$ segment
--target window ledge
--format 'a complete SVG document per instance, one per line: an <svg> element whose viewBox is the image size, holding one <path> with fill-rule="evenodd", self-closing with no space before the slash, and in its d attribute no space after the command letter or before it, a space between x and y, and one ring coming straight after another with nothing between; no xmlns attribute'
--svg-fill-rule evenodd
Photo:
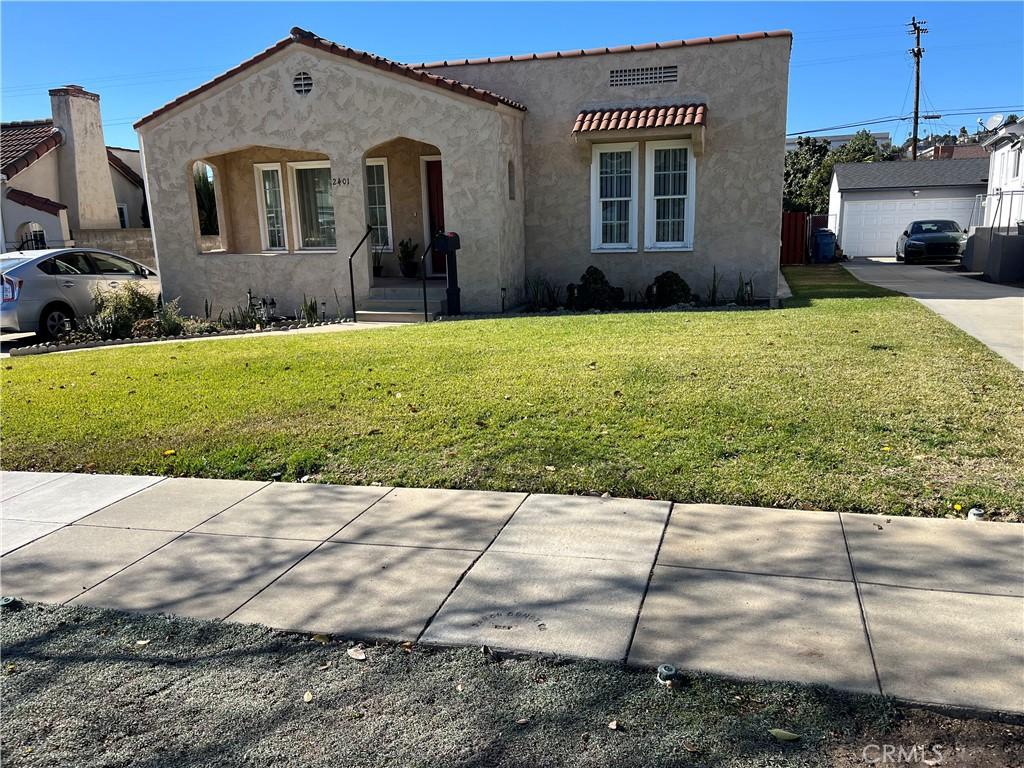
<svg viewBox="0 0 1024 768"><path fill-rule="evenodd" d="M645 252L693 252L693 245L650 245L645 247Z"/></svg>
<svg viewBox="0 0 1024 768"><path fill-rule="evenodd" d="M616 246L614 247L598 247L596 248L592 246L591 251L592 254L607 253L635 253L639 250L635 247L627 247L629 246L621 247Z"/></svg>

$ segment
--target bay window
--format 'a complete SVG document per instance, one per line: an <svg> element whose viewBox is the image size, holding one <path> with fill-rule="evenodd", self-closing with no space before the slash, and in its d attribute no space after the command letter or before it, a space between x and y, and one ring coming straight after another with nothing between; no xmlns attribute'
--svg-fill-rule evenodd
<svg viewBox="0 0 1024 768"><path fill-rule="evenodd" d="M591 214L592 250L628 251L637 249L637 185L638 143L594 145L592 159L591 195L592 207Z"/></svg>
<svg viewBox="0 0 1024 768"><path fill-rule="evenodd" d="M683 140L647 142L645 154L645 248L675 250L692 248L693 242L694 198L693 192L695 184L694 163L691 142Z"/></svg>
<svg viewBox="0 0 1024 768"><path fill-rule="evenodd" d="M295 228L299 238L299 247L303 249L332 249L336 247L335 217L334 212L330 165L328 161L304 162L290 163L293 211L296 224Z"/></svg>

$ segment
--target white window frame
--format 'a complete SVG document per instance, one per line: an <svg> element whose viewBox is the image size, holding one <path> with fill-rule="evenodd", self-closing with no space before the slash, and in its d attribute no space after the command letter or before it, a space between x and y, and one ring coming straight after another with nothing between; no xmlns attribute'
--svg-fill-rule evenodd
<svg viewBox="0 0 1024 768"><path fill-rule="evenodd" d="M675 251L689 251L693 249L695 222L695 210L696 164L691 140L646 141L645 152L645 177L644 181L645 197L645 250L658 251L668 250ZM661 149L687 149L686 175L687 179L686 197L684 209L684 241L656 242L657 231L656 222L656 200L654 195L655 151Z"/></svg>
<svg viewBox="0 0 1024 768"><path fill-rule="evenodd" d="M636 252L637 244L639 181L638 167L639 149L639 142L603 144L594 144L592 148L591 191L591 252ZM600 155L604 153L627 151L631 153L631 180L630 221L628 243L618 244L602 244L602 217L600 193Z"/></svg>
<svg viewBox="0 0 1024 768"><path fill-rule="evenodd" d="M329 160L318 160L314 161L299 161L287 163L289 178L289 199L291 204L293 232L296 240L294 251L310 252L333 253L338 250L337 225L337 216L335 216L336 238L336 245L332 247L306 247L302 246L302 236L300 220L298 209L296 174L296 170L303 169L325 168L330 169L331 165ZM333 204L333 190L332 192L332 206Z"/></svg>
<svg viewBox="0 0 1024 768"><path fill-rule="evenodd" d="M261 246L263 251L289 252L290 238L289 228L287 224L287 214L284 209L285 203L284 176L281 163L255 163L254 168L254 177L256 185L256 193L260 228ZM280 248L270 248L269 243L269 234L267 224L262 173L266 170L277 171L280 185L284 236L285 245Z"/></svg>
<svg viewBox="0 0 1024 768"><path fill-rule="evenodd" d="M377 251L383 253L394 253L394 241L392 225L392 209L390 193L389 168L387 158L367 158L366 163L367 168L374 165L384 166L384 183L385 201L387 224L388 246L383 248L373 245L372 248ZM368 184L364 176L364 184Z"/></svg>
<svg viewBox="0 0 1024 768"><path fill-rule="evenodd" d="M117 203L116 206L119 212L123 212L123 223L120 228L130 228L130 222L128 212L128 207L126 203ZM120 216L119 218L119 224L120 222Z"/></svg>

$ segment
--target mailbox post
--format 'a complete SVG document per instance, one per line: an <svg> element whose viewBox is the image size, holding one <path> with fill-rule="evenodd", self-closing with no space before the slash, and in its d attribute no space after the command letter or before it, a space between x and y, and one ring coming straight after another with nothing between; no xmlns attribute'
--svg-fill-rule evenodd
<svg viewBox="0 0 1024 768"><path fill-rule="evenodd" d="M433 250L445 253L447 286L446 290L447 306L447 315L461 315L460 289L458 283L457 260L457 252L461 247L460 236L456 232L439 233L434 237Z"/></svg>

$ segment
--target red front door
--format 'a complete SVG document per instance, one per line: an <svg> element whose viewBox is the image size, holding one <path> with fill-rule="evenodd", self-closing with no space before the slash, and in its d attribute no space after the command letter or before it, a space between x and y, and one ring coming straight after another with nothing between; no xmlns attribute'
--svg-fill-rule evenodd
<svg viewBox="0 0 1024 768"><path fill-rule="evenodd" d="M443 196L442 169L440 160L427 160L426 164L429 226L431 237L439 231L445 231L444 217ZM442 275L446 273L446 265L444 255L431 251L431 269L433 274Z"/></svg>

